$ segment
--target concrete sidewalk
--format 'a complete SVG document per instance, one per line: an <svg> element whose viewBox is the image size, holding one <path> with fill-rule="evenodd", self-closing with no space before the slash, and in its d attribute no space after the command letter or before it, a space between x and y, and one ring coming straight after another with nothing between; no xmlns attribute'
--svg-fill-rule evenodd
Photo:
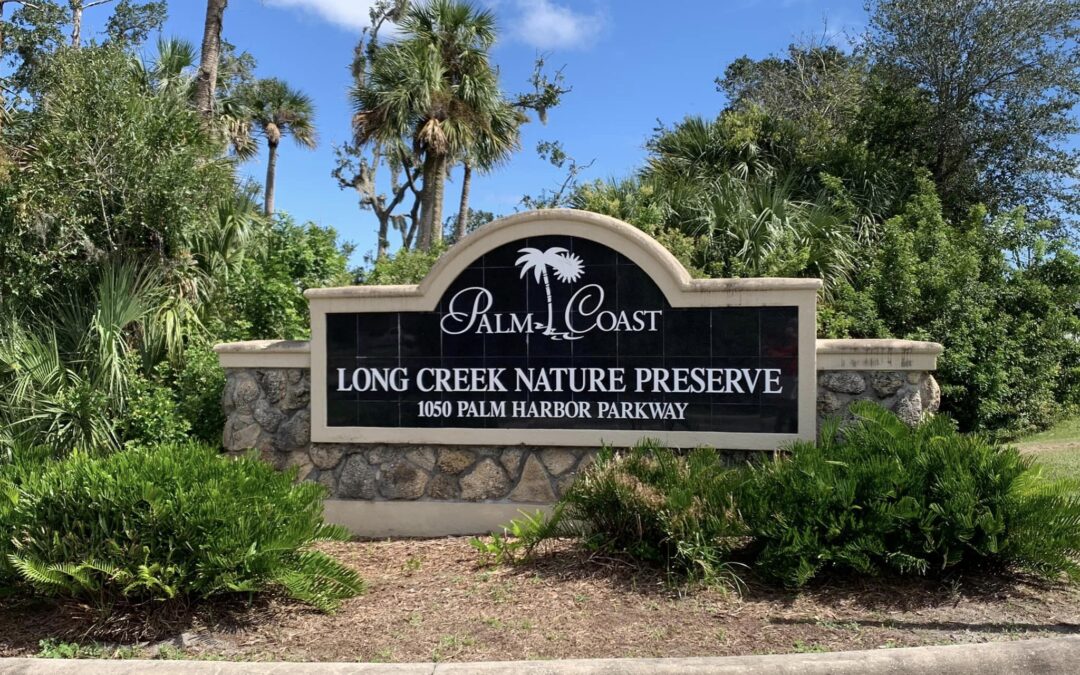
<svg viewBox="0 0 1080 675"><path fill-rule="evenodd" d="M977 644L845 652L764 656L654 659L614 659L459 663L368 664L334 663L250 663L183 661L0 659L0 675L178 675L452 675L509 673L519 675L713 675L773 674L808 675L889 675L933 673L937 675L1068 674L1080 672L1080 636Z"/></svg>

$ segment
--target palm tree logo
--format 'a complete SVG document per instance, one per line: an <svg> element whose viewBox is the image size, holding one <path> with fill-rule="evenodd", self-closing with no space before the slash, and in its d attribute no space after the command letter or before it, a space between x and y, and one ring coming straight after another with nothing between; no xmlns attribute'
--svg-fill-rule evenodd
<svg viewBox="0 0 1080 675"><path fill-rule="evenodd" d="M560 247L552 247L545 250L528 247L518 250L521 255L514 264L522 267L520 278L532 272L537 283L543 282L547 304L547 324L537 326L545 329L543 334L556 339L576 339L582 336L554 331L554 316L549 269L558 281L565 283L574 282L581 278L584 268L582 258Z"/></svg>

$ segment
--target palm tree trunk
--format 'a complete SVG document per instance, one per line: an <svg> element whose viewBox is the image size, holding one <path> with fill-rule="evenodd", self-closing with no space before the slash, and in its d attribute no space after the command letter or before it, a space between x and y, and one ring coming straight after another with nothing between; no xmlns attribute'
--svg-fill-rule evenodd
<svg viewBox="0 0 1080 675"><path fill-rule="evenodd" d="M420 207L420 219L417 246L418 250L430 250L432 243L432 235L433 229L432 224L433 199L436 189L437 157L432 153L428 153L424 159L422 170L423 184Z"/></svg>
<svg viewBox="0 0 1080 675"><path fill-rule="evenodd" d="M437 167L435 171L435 191L432 197L431 244L438 245L442 243L443 237L443 212L445 193L445 187L446 173L448 162L446 156L440 156L437 160Z"/></svg>
<svg viewBox="0 0 1080 675"><path fill-rule="evenodd" d="M274 212L275 179L278 143L268 142L269 154L268 159L264 203L264 212L266 216L272 216Z"/></svg>
<svg viewBox="0 0 1080 675"><path fill-rule="evenodd" d="M455 236L455 241L461 241L466 235L467 227L469 216L469 201L471 181L471 167L470 163L466 161L463 165L463 173L461 194Z"/></svg>
<svg viewBox="0 0 1080 675"><path fill-rule="evenodd" d="M220 45L223 22L223 16L228 0L207 0L206 12L202 42L200 66L196 80L195 106L204 119L209 119L213 112L213 103L215 94L220 54Z"/></svg>
<svg viewBox="0 0 1080 675"><path fill-rule="evenodd" d="M549 277L546 264L543 270L543 278L546 295L548 314L547 324L544 333L546 335L550 335L554 333L553 325L553 304Z"/></svg>

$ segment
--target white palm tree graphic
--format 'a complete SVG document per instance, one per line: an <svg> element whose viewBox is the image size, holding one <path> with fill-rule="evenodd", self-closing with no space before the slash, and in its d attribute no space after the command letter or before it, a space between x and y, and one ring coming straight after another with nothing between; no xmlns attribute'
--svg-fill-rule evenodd
<svg viewBox="0 0 1080 675"><path fill-rule="evenodd" d="M544 328L544 334L555 338L570 337L565 333L557 333L554 329L554 316L549 274L549 268L557 279L565 284L577 281L583 273L583 262L581 258L560 247L552 247L545 250L529 247L518 250L521 255L514 264L522 266L521 278L532 272L537 283L543 282L546 294L548 316L546 325L538 327Z"/></svg>

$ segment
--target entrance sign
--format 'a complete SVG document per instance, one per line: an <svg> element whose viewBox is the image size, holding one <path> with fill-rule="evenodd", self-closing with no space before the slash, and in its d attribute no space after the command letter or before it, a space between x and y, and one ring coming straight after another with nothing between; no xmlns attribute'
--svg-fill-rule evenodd
<svg viewBox="0 0 1080 675"><path fill-rule="evenodd" d="M819 281L803 279L694 280L666 250L638 229L606 217L576 211L554 210L522 214L488 224L451 249L419 286L357 287L308 290L312 314L312 440L318 442L423 443L483 445L629 445L646 436L679 447L772 448L785 441L815 437L815 304Z"/></svg>

